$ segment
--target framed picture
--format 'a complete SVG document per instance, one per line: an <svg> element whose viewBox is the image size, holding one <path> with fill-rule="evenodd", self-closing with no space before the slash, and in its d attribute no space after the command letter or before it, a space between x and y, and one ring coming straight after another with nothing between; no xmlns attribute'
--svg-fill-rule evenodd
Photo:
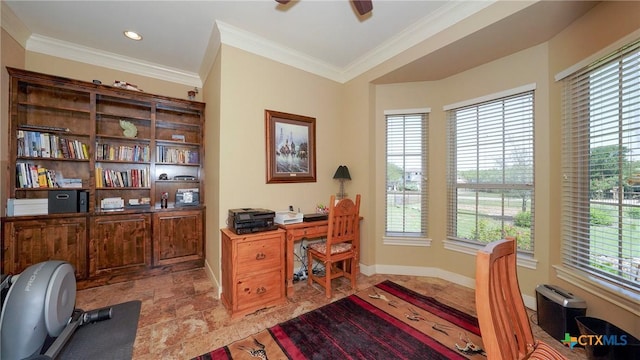
<svg viewBox="0 0 640 360"><path fill-rule="evenodd" d="M316 182L315 122L315 118L269 110L265 110L266 148L266 183L275 183Z"/></svg>

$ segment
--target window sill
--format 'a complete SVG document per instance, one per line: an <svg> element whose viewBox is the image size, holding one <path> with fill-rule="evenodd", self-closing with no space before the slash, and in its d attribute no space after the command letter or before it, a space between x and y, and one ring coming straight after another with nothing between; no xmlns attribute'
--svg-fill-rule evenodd
<svg viewBox="0 0 640 360"><path fill-rule="evenodd" d="M432 241L430 238L420 237L397 237L383 236L383 245L409 246L430 247Z"/></svg>
<svg viewBox="0 0 640 360"><path fill-rule="evenodd" d="M464 253L469 255L476 256L477 252L485 246L478 244L473 244L465 242L452 240L444 240L444 245L445 249L458 252ZM536 270L538 261L534 258L527 254L518 253L517 258L517 265L521 267Z"/></svg>
<svg viewBox="0 0 640 360"><path fill-rule="evenodd" d="M570 283L590 293L622 308L640 317L640 298L637 294L599 279L584 272L560 265L552 265L556 272L557 277Z"/></svg>

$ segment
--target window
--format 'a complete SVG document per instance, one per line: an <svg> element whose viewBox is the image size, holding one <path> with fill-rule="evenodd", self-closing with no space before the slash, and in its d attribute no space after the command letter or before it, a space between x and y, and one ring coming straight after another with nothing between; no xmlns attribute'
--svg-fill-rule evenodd
<svg viewBox="0 0 640 360"><path fill-rule="evenodd" d="M483 244L509 236L515 236L520 250L533 251L534 152L533 147L534 91L535 85L528 85L501 94L446 107L448 123L448 182L449 207L448 212L448 239L474 244Z"/></svg>
<svg viewBox="0 0 640 360"><path fill-rule="evenodd" d="M428 110L421 110L423 113L389 113L385 112L386 116L386 210L385 237L412 237L425 238L427 233L427 165Z"/></svg>
<svg viewBox="0 0 640 360"><path fill-rule="evenodd" d="M630 291L638 295L640 291L640 81L640 40L570 75L563 80L563 185L562 189L563 217L563 238L562 259L565 266L585 272L594 277Z"/></svg>

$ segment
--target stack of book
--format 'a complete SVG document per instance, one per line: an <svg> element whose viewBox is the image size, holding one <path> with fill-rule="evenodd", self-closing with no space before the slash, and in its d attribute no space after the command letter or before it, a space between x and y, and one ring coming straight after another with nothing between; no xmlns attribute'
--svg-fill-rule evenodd
<svg viewBox="0 0 640 360"><path fill-rule="evenodd" d="M96 143L96 160L103 161L103 160L116 161L143 162L149 162L150 160L149 145L135 145L131 146L125 145L114 145L103 143Z"/></svg>
<svg viewBox="0 0 640 360"><path fill-rule="evenodd" d="M44 215L48 214L48 199L18 199L10 198L7 202L7 216L15 216L38 215Z"/></svg>
<svg viewBox="0 0 640 360"><path fill-rule="evenodd" d="M100 188L123 187L150 187L149 168L141 169L132 169L123 171L119 171L110 169L104 169L100 167L96 167L96 187Z"/></svg>
<svg viewBox="0 0 640 360"><path fill-rule="evenodd" d="M52 188L56 186L55 171L47 169L40 165L25 163L16 163L16 183L18 188Z"/></svg>
<svg viewBox="0 0 640 360"><path fill-rule="evenodd" d="M62 158L69 159L88 159L88 149L87 145L77 140L64 138L57 135L43 132L18 130L17 135L17 156L22 157Z"/></svg>
<svg viewBox="0 0 640 360"><path fill-rule="evenodd" d="M156 161L164 163L189 164L199 164L199 154L197 150L192 150L170 147L159 145L156 148Z"/></svg>
<svg viewBox="0 0 640 360"><path fill-rule="evenodd" d="M82 188L82 179L76 178L66 178L58 180L57 184L62 188Z"/></svg>

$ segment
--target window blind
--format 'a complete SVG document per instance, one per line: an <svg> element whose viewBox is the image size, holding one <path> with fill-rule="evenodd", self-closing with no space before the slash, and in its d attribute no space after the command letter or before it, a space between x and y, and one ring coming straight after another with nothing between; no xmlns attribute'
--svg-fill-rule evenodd
<svg viewBox="0 0 640 360"><path fill-rule="evenodd" d="M528 91L492 100L447 110L448 130L448 196L449 200L448 217L448 239L477 243L487 243L508 236L515 236L521 250L533 250L533 192L534 166L533 117L534 91Z"/></svg>
<svg viewBox="0 0 640 360"><path fill-rule="evenodd" d="M563 80L563 181L562 192L563 214L563 239L562 256L564 265L581 270L599 278L639 293L640 267L640 39L608 56L574 73Z"/></svg>
<svg viewBox="0 0 640 360"><path fill-rule="evenodd" d="M413 236L424 237L427 233L427 202L428 198L427 175L427 163L428 113L416 114L386 115L386 183L385 230L386 236Z"/></svg>

